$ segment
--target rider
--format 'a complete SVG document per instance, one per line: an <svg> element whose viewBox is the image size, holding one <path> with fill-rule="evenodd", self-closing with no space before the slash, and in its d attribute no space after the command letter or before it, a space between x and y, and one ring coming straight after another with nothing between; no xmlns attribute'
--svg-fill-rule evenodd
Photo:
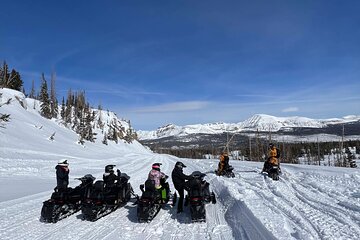
<svg viewBox="0 0 360 240"><path fill-rule="evenodd" d="M121 173L119 169L117 169L117 175L114 173L115 171L114 167L117 165L107 165L105 168L105 172L103 175L103 179L105 187L106 188L111 188L117 185L115 184L119 182Z"/></svg>
<svg viewBox="0 0 360 240"><path fill-rule="evenodd" d="M207 202L210 202L211 200L211 195L208 182L204 180L204 177L207 175L198 171L194 171L191 175L192 179L187 182L186 185L187 189L189 192L189 194L192 190L192 196L193 194L198 195L204 197Z"/></svg>
<svg viewBox="0 0 360 240"><path fill-rule="evenodd" d="M56 169L57 187L56 187L59 191L63 191L67 189L69 182L69 170L68 165L69 165L66 159L62 160L60 160L55 168Z"/></svg>
<svg viewBox="0 0 360 240"><path fill-rule="evenodd" d="M148 179L153 180L155 184L155 189L160 193L162 202L165 202L167 197L167 193L168 191L166 188L166 186L162 186L161 183L161 179L165 179L166 176L165 173L161 172L160 169L160 165L163 165L160 163L154 163L152 166L152 170L150 171L148 175Z"/></svg>
<svg viewBox="0 0 360 240"><path fill-rule="evenodd" d="M220 156L220 161L218 165L218 168L217 175L222 175L225 170L226 170L229 165L229 157L227 152L223 152Z"/></svg>
<svg viewBox="0 0 360 240"><path fill-rule="evenodd" d="M278 159L280 155L280 150L278 148L277 149L273 143L270 143L269 146L268 157L266 161L265 160L264 165L262 171L262 172L266 172L271 166L278 166L279 164L279 163Z"/></svg>
<svg viewBox="0 0 360 240"><path fill-rule="evenodd" d="M179 213L183 212L183 204L184 196L185 180L189 180L193 178L192 177L184 174L183 172L183 168L187 166L181 162L177 162L172 172L172 179L175 189L178 191L179 195L179 200L177 208L177 213Z"/></svg>

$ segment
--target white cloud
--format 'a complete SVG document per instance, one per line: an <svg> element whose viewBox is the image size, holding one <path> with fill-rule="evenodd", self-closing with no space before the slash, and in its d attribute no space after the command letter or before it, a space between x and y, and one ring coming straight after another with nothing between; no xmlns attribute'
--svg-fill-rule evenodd
<svg viewBox="0 0 360 240"><path fill-rule="evenodd" d="M134 112L139 113L148 113L167 112L180 112L197 110L205 108L208 104L208 102L204 101L187 101L185 102L177 102L152 106L141 108L135 109Z"/></svg>
<svg viewBox="0 0 360 240"><path fill-rule="evenodd" d="M289 107L284 109L283 108L282 112L295 112L299 111L299 108L297 107Z"/></svg>

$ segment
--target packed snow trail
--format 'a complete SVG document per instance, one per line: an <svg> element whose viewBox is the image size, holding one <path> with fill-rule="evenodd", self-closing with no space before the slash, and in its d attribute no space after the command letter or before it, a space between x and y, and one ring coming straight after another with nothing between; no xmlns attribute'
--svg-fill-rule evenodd
<svg viewBox="0 0 360 240"><path fill-rule="evenodd" d="M283 173L279 181L274 181L259 174L261 163L230 161L235 168L236 178L225 178L216 176L213 172L217 164L217 160L199 160L181 159L188 166L183 171L188 174L197 169L208 174L206 178L217 197L217 204L207 204L207 223L191 223L189 211L187 207L184 213L177 214L176 209L169 206L161 210L151 223L137 223L136 206L131 203L94 222L83 221L79 212L54 224L46 224L39 221L42 202L50 197L52 189L16 199L0 202L0 239L137 239L358 239L360 235L360 192L358 188L360 179L358 170L322 167L282 165ZM126 154L121 157L98 160L78 159L77 167L83 167L81 174L90 173L101 179L104 164L115 163L122 172L126 173L131 177L130 181L136 193L140 194L139 185L145 181L152 162L161 162L163 171L169 176L178 158L166 155L146 154ZM171 190L174 190L170 177L169 179ZM56 177L52 169L52 177ZM77 185L71 180L72 185ZM97 170L92 172L88 170Z"/></svg>
<svg viewBox="0 0 360 240"><path fill-rule="evenodd" d="M137 222L136 211L136 207L129 203L124 207L116 210L116 211L94 222L89 222L81 220L81 212L77 213L54 224L46 224L39 221L41 207L43 201L50 197L52 191L47 191L17 199L0 203L0 219L1 239L94 239L180 239L184 238L193 239L232 239L232 233L231 228L227 225L223 215L221 213L222 204L209 206L207 210L215 215L210 217L206 223L196 224L191 224L189 210L181 214L176 214L176 209L169 207L163 208L152 222L142 224ZM114 163L124 172L131 176L130 181L136 193L140 194L139 185L144 182L153 162L159 162L163 163L161 170L170 175L175 163L179 159L161 155L149 155L143 156L134 154L125 156L123 158L106 160L103 162ZM94 168L94 161L90 161L88 168ZM102 172L93 173L94 176L101 176ZM170 180L172 190L174 189Z"/></svg>

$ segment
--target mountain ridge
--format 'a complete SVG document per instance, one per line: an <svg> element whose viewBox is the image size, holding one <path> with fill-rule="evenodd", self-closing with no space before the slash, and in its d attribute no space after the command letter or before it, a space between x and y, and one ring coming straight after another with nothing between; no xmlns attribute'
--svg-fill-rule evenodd
<svg viewBox="0 0 360 240"><path fill-rule="evenodd" d="M333 125L342 124L360 121L360 115L353 115L345 116L342 118L318 119L313 119L299 116L281 117L277 117L265 114L255 114L255 115L241 122L235 123L226 123L218 122L214 123L198 124L179 126L172 124L168 124L158 128L157 130L147 131L138 130L137 133L140 140L160 139L161 138L175 136L186 136L192 134L220 134L226 132L232 133L249 132L277 132L281 130L289 130L303 128L311 128L318 129L327 127Z"/></svg>

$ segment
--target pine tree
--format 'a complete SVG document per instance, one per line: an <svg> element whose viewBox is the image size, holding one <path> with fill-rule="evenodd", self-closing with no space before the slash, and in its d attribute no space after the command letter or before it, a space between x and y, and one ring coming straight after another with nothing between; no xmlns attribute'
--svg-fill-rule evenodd
<svg viewBox="0 0 360 240"><path fill-rule="evenodd" d="M116 124L115 122L114 126L112 123L109 127L107 137L108 135L108 140L114 141L114 142L118 143L118 137L115 124Z"/></svg>
<svg viewBox="0 0 360 240"><path fill-rule="evenodd" d="M7 63L4 60L2 68L1 66L0 69L0 87L7 87L7 83L10 76Z"/></svg>
<svg viewBox="0 0 360 240"><path fill-rule="evenodd" d="M55 73L52 73L51 78L50 96L50 103L51 117L56 118L57 118L58 112L58 101L56 97L55 82Z"/></svg>
<svg viewBox="0 0 360 240"><path fill-rule="evenodd" d="M41 115L47 118L51 119L52 115L51 117L50 102L48 92L48 90L47 83L43 72L42 74L42 81L40 93L39 99L41 102Z"/></svg>
<svg viewBox="0 0 360 240"><path fill-rule="evenodd" d="M35 83L33 79L32 82L32 86L29 94L29 98L35 99L36 98L35 87Z"/></svg>
<svg viewBox="0 0 360 240"><path fill-rule="evenodd" d="M104 133L104 137L102 141L103 144L108 145L107 139L108 139L107 133Z"/></svg>
<svg viewBox="0 0 360 240"><path fill-rule="evenodd" d="M92 125L91 125L93 121L92 120L92 114L89 107L88 106L85 110L85 113L84 113L86 117L85 122L85 130L84 128L85 134L85 139L92 142L95 142L95 133L93 133L92 129Z"/></svg>
<svg viewBox="0 0 360 240"><path fill-rule="evenodd" d="M9 88L19 91L21 90L23 85L23 80L22 82L21 77L19 73L14 69L12 69L9 80L8 85Z"/></svg>
<svg viewBox="0 0 360 240"><path fill-rule="evenodd" d="M61 109L60 115L62 120L65 121L65 101L63 96L62 100Z"/></svg>
<svg viewBox="0 0 360 240"><path fill-rule="evenodd" d="M349 148L345 148L347 149L345 151L348 165L347 167L355 168L357 167L354 154L351 152Z"/></svg>
<svg viewBox="0 0 360 240"><path fill-rule="evenodd" d="M9 71L7 63L4 60L2 68L1 66L0 69L0 87L3 87L13 89L19 91L21 91L22 90L23 82L19 73L14 68L9 75Z"/></svg>
<svg viewBox="0 0 360 240"><path fill-rule="evenodd" d="M66 107L65 111L64 120L66 125L71 125L72 123L72 105L73 107L72 101L73 103L72 99L73 97L71 89L68 90L68 91L66 103Z"/></svg>
<svg viewBox="0 0 360 240"><path fill-rule="evenodd" d="M98 129L99 127L103 132L104 128L104 124L105 125L102 121L102 108L101 104L99 104L98 109L99 113L98 116L99 114L97 122Z"/></svg>

